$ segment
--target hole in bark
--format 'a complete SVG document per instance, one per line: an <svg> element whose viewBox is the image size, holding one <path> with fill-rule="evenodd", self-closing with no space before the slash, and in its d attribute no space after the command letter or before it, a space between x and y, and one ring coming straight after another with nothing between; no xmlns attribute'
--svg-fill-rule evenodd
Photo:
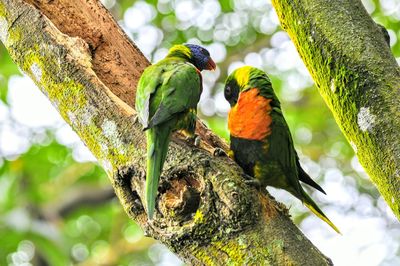
<svg viewBox="0 0 400 266"><path fill-rule="evenodd" d="M144 212L144 208L142 204L139 196L137 192L138 191L133 191L132 194L132 198L134 199L131 206L130 207L129 211L133 216L137 216L143 212Z"/></svg>
<svg viewBox="0 0 400 266"><path fill-rule="evenodd" d="M117 190L119 188L122 193L122 197L124 197L127 201L131 203L131 205L128 211L132 216L136 216L145 211L135 186L135 181L141 180L145 175L143 171L137 168L131 167L121 167L114 176L114 183Z"/></svg>
<svg viewBox="0 0 400 266"><path fill-rule="evenodd" d="M170 175L172 176L169 182L161 186L161 195L159 203L160 210L165 216L170 217L175 217L182 220L190 219L191 215L196 212L199 207L200 203L200 196L202 187L200 181L196 179L193 173L187 168L174 170Z"/></svg>
<svg viewBox="0 0 400 266"><path fill-rule="evenodd" d="M137 173L137 171L132 167L125 167L118 169L117 173L114 178L114 181L117 186L122 187L130 187L130 185L132 177L136 175Z"/></svg>

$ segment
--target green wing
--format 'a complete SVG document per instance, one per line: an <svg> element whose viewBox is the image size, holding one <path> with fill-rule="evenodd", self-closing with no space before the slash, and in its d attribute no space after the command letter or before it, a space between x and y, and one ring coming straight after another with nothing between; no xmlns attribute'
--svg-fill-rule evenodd
<svg viewBox="0 0 400 266"><path fill-rule="evenodd" d="M281 167L284 174L286 178L285 183L286 189L301 199L301 190L297 172L296 170L297 168L296 158L297 154L294 148L293 141L287 124L280 109L276 107L274 107L271 114L272 118L272 131L271 135L268 140L269 144L269 150L268 154L270 159L277 161Z"/></svg>
<svg viewBox="0 0 400 266"><path fill-rule="evenodd" d="M138 83L136 94L136 98L135 107L138 113L138 117L144 128L147 128L149 120L150 110L150 99L162 82L162 74L165 70L164 71L165 66L160 66L156 64L151 66L150 66L144 70Z"/></svg>
<svg viewBox="0 0 400 266"><path fill-rule="evenodd" d="M284 172L288 179L290 185L294 188L298 195L301 195L300 190L301 184L297 181L301 181L313 187L323 193L326 194L324 190L313 180L311 178L302 168L299 161L299 158L295 149L293 143L289 128L283 116L282 112L280 108L274 107L272 117L273 115L273 126L272 135L269 140L270 144L270 155L272 159L278 160Z"/></svg>
<svg viewBox="0 0 400 266"><path fill-rule="evenodd" d="M148 67L142 75L138 85L136 100L136 108L138 112L139 118L146 130L147 142L147 165L146 188L145 193L147 212L149 219L152 219L154 212L159 180L168 149L170 135L180 118L179 114L195 109L200 98L201 90L201 77L194 66L188 63L178 62L166 59L155 65Z"/></svg>
<svg viewBox="0 0 400 266"><path fill-rule="evenodd" d="M171 63L166 60L164 60L159 63L146 69L141 78L138 85L136 104L136 108L138 112L140 121L141 121L145 129L153 127L169 120L175 115L188 110L192 108L196 108L201 95L201 77L194 66L188 63Z"/></svg>
<svg viewBox="0 0 400 266"><path fill-rule="evenodd" d="M339 229L334 225L318 206L304 190L299 183L299 174L298 165L301 167L298 162L298 157L293 145L293 141L287 124L280 109L278 108L273 108L273 127L270 142L270 148L269 155L279 162L286 177L286 183L287 187L285 189L302 201L307 208L333 228L336 232L340 233Z"/></svg>
<svg viewBox="0 0 400 266"><path fill-rule="evenodd" d="M326 193L321 186L320 186L305 172L300 163L299 158L296 151L296 161L298 172L299 180L320 191L321 193L326 194Z"/></svg>

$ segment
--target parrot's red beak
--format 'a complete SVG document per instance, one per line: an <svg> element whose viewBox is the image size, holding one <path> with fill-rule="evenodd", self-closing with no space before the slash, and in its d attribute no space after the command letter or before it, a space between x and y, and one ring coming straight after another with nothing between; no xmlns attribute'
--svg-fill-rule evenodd
<svg viewBox="0 0 400 266"><path fill-rule="evenodd" d="M216 69L216 65L215 63L211 58L210 56L208 59L207 66L207 70L214 70Z"/></svg>

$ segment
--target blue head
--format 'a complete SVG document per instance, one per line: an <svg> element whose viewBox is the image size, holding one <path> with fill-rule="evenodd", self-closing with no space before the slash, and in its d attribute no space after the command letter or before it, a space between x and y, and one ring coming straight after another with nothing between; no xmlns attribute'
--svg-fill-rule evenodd
<svg viewBox="0 0 400 266"><path fill-rule="evenodd" d="M198 45L190 44L185 44L181 45L174 45L169 51L168 57L178 57L183 58L193 64L197 69L201 71L205 69L210 70L214 70L216 67L216 65L212 59L211 60L210 54L206 49Z"/></svg>
<svg viewBox="0 0 400 266"><path fill-rule="evenodd" d="M216 67L216 65L212 59L211 59L209 51L202 47L198 45L192 44L183 44L190 49L191 53L191 55L190 62L197 67L200 71L205 69L210 70L214 70Z"/></svg>

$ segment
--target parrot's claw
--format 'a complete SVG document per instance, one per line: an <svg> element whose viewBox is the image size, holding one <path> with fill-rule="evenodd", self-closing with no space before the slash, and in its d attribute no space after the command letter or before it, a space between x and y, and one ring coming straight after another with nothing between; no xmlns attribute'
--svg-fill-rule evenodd
<svg viewBox="0 0 400 266"><path fill-rule="evenodd" d="M243 178L244 176L245 180L255 180L255 178L245 173L243 173Z"/></svg>
<svg viewBox="0 0 400 266"><path fill-rule="evenodd" d="M187 141L191 142L194 146L198 147L200 146L201 138L196 134L195 134L191 136L187 136L186 139Z"/></svg>
<svg viewBox="0 0 400 266"><path fill-rule="evenodd" d="M194 141L194 145L197 147L201 146L200 145L201 139L198 135L195 135Z"/></svg>
<svg viewBox="0 0 400 266"><path fill-rule="evenodd" d="M213 152L213 156L218 157L228 156L227 154L223 149L219 148L215 148Z"/></svg>
<svg viewBox="0 0 400 266"><path fill-rule="evenodd" d="M259 190L261 187L260 181L256 179L252 179L254 180L245 180L244 183Z"/></svg>
<svg viewBox="0 0 400 266"><path fill-rule="evenodd" d="M134 115L133 122L135 124L139 121L139 117L137 114L135 117Z"/></svg>
<svg viewBox="0 0 400 266"><path fill-rule="evenodd" d="M259 180L252 177L246 174L244 174L244 179L245 177L244 183L248 185L257 189L258 191L261 187L261 184Z"/></svg>

